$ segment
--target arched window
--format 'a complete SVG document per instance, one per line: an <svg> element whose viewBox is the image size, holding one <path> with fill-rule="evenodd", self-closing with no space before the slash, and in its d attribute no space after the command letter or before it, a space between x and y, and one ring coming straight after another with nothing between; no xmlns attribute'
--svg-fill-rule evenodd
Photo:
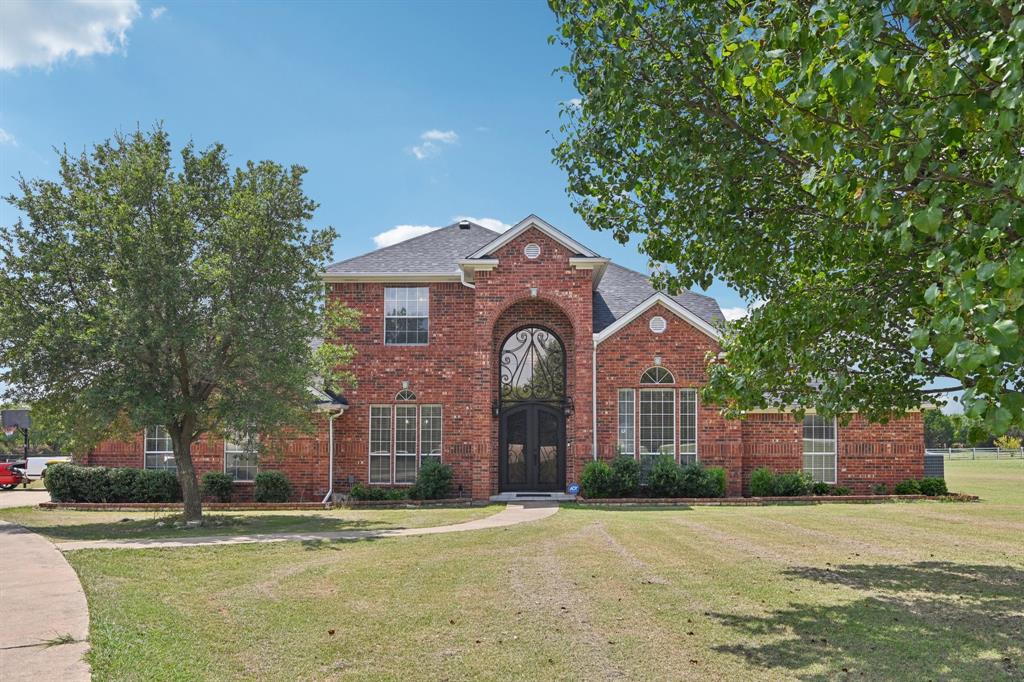
<svg viewBox="0 0 1024 682"><path fill-rule="evenodd" d="M416 395L412 391L408 390L401 390L396 394L395 401L416 401Z"/></svg>
<svg viewBox="0 0 1024 682"><path fill-rule="evenodd" d="M658 385L671 384L675 383L673 375L667 370L659 366L648 369L644 372L640 380L640 384L654 384Z"/></svg>

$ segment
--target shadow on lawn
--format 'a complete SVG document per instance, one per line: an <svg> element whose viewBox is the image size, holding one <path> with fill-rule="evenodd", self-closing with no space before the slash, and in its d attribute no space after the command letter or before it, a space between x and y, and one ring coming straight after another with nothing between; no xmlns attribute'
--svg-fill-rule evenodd
<svg viewBox="0 0 1024 682"><path fill-rule="evenodd" d="M173 522L182 520L180 514L146 519L78 524L57 524L49 525L21 522L28 530L61 540L140 539L165 539L225 535L240 535L291 532L369 531L396 528L395 524L363 520L351 520L311 515L262 515L258 517L221 515L206 517L205 525L195 528L173 528ZM158 522L165 523L163 527L156 526Z"/></svg>
<svg viewBox="0 0 1024 682"><path fill-rule="evenodd" d="M754 666L795 671L801 679L835 679L847 673L869 679L1019 679L1024 669L1024 571L1013 566L973 565L944 562L921 562L907 565L847 565L824 569L803 567L788 570L789 576L872 593L854 601L837 605L804 604L782 609L766 616L713 614L719 621L740 632L751 643L717 647L718 651L741 656ZM819 664L825 671L810 675L806 670Z"/></svg>

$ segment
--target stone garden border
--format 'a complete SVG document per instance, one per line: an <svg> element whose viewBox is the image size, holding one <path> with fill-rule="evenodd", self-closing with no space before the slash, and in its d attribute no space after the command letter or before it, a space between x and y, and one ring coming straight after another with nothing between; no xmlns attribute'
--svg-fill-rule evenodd
<svg viewBox="0 0 1024 682"><path fill-rule="evenodd" d="M575 504L583 506L758 506L785 505L843 504L856 503L865 504L930 500L973 502L980 500L976 495L953 494L942 496L906 495L859 495L823 496L761 497L702 498L596 498L590 499L580 498Z"/></svg>

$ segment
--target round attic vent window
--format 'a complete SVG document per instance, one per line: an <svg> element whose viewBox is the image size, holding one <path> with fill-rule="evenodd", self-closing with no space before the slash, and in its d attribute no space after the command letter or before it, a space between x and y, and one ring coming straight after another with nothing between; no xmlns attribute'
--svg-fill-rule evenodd
<svg viewBox="0 0 1024 682"><path fill-rule="evenodd" d="M658 334L662 333L667 329L667 323L664 317L658 316L651 318L649 323L649 327L651 331Z"/></svg>
<svg viewBox="0 0 1024 682"><path fill-rule="evenodd" d="M535 243L528 243L524 248L524 253L528 259L535 259L539 257L541 250L539 245Z"/></svg>

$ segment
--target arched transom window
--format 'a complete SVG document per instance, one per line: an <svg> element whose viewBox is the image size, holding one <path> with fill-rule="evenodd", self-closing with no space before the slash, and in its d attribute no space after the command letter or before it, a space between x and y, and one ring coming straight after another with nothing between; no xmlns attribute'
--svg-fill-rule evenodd
<svg viewBox="0 0 1024 682"><path fill-rule="evenodd" d="M657 385L674 384L675 382L673 375L667 370L659 366L655 366L645 371L641 377L640 384L645 385L653 384Z"/></svg>
<svg viewBox="0 0 1024 682"><path fill-rule="evenodd" d="M416 395L412 391L408 390L401 390L396 394L395 401L416 401Z"/></svg>

